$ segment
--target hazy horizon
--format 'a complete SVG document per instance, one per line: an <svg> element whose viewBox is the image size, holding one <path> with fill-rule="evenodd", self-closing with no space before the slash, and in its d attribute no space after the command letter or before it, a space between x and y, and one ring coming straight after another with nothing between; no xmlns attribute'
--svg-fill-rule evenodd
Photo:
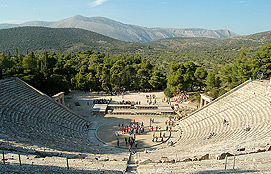
<svg viewBox="0 0 271 174"><path fill-rule="evenodd" d="M87 17L105 17L122 23L152 28L160 27L173 28L198 28L214 30L227 29L240 35L247 35L266 31L270 31L270 23L267 23L271 17L270 9L271 5L271 1L265 0L258 1L254 0L204 0L206 1L198 0L189 1L181 0L139 0L135 1L129 0L83 0L79 1L71 0L50 0L46 1L28 0L24 1L16 0L0 0L0 23L19 24L31 21L40 21L53 22L77 15L81 15Z"/></svg>

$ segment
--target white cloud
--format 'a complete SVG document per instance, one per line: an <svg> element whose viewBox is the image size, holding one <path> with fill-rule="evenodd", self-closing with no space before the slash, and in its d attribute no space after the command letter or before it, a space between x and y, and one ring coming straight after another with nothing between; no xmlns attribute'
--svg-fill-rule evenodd
<svg viewBox="0 0 271 174"><path fill-rule="evenodd" d="M165 1L164 1L159 3L162 5L170 3Z"/></svg>
<svg viewBox="0 0 271 174"><path fill-rule="evenodd" d="M5 8L9 6L5 4L0 4L0 7L5 7Z"/></svg>
<svg viewBox="0 0 271 174"><path fill-rule="evenodd" d="M240 3L247 3L247 1L241 0Z"/></svg>
<svg viewBox="0 0 271 174"><path fill-rule="evenodd" d="M103 4L106 0L95 0L95 1L90 3L91 6L93 7L98 6Z"/></svg>

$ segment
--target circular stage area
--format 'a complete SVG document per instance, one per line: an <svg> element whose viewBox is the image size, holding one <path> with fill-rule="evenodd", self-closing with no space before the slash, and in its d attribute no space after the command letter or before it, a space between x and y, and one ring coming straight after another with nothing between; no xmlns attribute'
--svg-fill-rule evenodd
<svg viewBox="0 0 271 174"><path fill-rule="evenodd" d="M135 122L134 126L138 121L138 125L142 125L142 121L144 128L144 132L139 134L137 132L135 135L135 142L137 142L138 146L137 148L147 148L159 145L159 144L166 143L167 140L170 136L170 131L166 131L165 117L159 117L155 116L153 117L154 121L151 125L153 126L153 132L150 127L150 118L152 117L144 116L136 116ZM130 116L123 116L121 117L125 117L125 119L126 120L118 118L110 119L110 121L103 124L97 129L96 136L104 143L110 146L112 146L122 148L129 148L129 143L126 144L125 139L126 138L127 140L132 137L134 137L134 134L130 134L126 132L120 130L123 124L124 129L127 126L133 127L132 126L134 122L134 119L130 118L131 119L127 119L127 117L132 117ZM162 136L160 138L160 131ZM135 147L135 145L133 145L133 150ZM116 133L118 133L118 136L116 136ZM118 139L119 141L119 147L118 144ZM156 131L156 127L158 128ZM160 130L159 132L159 128L160 126ZM131 121L131 125L130 124Z"/></svg>

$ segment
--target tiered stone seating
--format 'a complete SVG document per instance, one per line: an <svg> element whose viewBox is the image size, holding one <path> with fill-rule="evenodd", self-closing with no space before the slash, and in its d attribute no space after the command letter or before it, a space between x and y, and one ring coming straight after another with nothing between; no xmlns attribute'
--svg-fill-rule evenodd
<svg viewBox="0 0 271 174"><path fill-rule="evenodd" d="M227 158L227 169L225 172L225 160L217 160L213 159L200 161L180 162L180 161L173 162L167 159L163 161L169 161L171 162L159 163L148 163L140 165L137 169L137 173L141 174L148 173L148 174L153 173L157 174L167 173L264 173L268 174L271 173L270 164L270 158L271 152L255 153L247 155L243 155L235 157L235 161L233 156ZM233 171L233 165L236 168Z"/></svg>
<svg viewBox="0 0 271 174"><path fill-rule="evenodd" d="M5 153L6 165L0 163L0 169L1 173L117 173L121 174L125 172L126 168L127 161L122 159L124 158L119 159L118 155L114 155L114 158L108 157L93 156L89 156L83 159L68 159L68 164L69 170L67 167L67 159L63 157L52 157L38 158L34 155L29 155L21 153L20 155L22 166L19 166L19 158L18 153L10 152Z"/></svg>
<svg viewBox="0 0 271 174"><path fill-rule="evenodd" d="M266 85L269 81L255 81L251 82L247 82L236 89L211 103L178 123L182 131L181 138L173 147L160 149L147 154L142 153L138 159L140 161L148 159L158 162L162 157L166 157L180 161L186 158L192 158L195 156L199 157L206 154L210 154L213 159L216 155L225 152L236 154L238 148L246 148L245 152L250 152L271 142L271 135L270 137L271 128L270 124L271 120L271 108L270 106L271 96L266 95L267 89ZM230 125L224 125L223 122L224 118L228 121ZM251 127L250 131L243 130L249 125ZM209 135L214 132L216 136L212 136L209 140Z"/></svg>
<svg viewBox="0 0 271 174"><path fill-rule="evenodd" d="M43 150L45 154L52 152L57 153L56 157L68 157L77 154L85 154L90 157L93 154L98 154L102 157L102 154L116 154L116 158L119 154L121 159L117 159L122 168L126 168L126 164L128 159L128 153L123 153L119 151L101 147L89 141L85 125L88 122L78 115L74 113L44 94L38 91L24 82L17 78L14 78L6 80L0 80L0 87L0 148L8 151L12 150L22 153L26 153L30 151L32 154ZM120 161L125 155L126 159L122 164ZM95 166L91 167L95 170ZM113 156L109 158L112 160ZM96 167L99 168L98 163Z"/></svg>
<svg viewBox="0 0 271 174"><path fill-rule="evenodd" d="M43 171L47 171L48 165L52 167L49 171L54 171L54 166L56 171L67 172L67 171L60 162L62 158L73 158L75 155L82 154L88 158L92 158L95 160L87 160L82 161L71 159L71 163L74 167L74 172L69 173L77 173L75 170L79 171L78 173L106 171L121 173L125 171L129 157L128 152L123 152L113 149L103 147L89 141L88 137L88 133L85 126L87 121L44 94L38 91L24 82L17 78L14 78L0 81L0 148L8 153L15 151L23 156L38 156L42 151L46 158L42 163L37 157L30 160L24 159L24 170L30 166L29 171L34 171L38 172ZM4 171L17 173L18 168L18 162L16 167L12 164L12 160L8 159L8 166L0 166L0 174ZM31 168L31 164L35 163ZM27 173L27 170L23 171Z"/></svg>

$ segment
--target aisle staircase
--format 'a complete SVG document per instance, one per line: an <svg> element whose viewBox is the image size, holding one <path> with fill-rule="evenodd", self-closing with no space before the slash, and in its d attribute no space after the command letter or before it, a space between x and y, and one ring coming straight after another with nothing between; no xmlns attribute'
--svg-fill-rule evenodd
<svg viewBox="0 0 271 174"><path fill-rule="evenodd" d="M135 154L137 153L131 152L130 155L129 162L128 160L127 168L125 173L127 174L136 173L138 165L135 163Z"/></svg>

